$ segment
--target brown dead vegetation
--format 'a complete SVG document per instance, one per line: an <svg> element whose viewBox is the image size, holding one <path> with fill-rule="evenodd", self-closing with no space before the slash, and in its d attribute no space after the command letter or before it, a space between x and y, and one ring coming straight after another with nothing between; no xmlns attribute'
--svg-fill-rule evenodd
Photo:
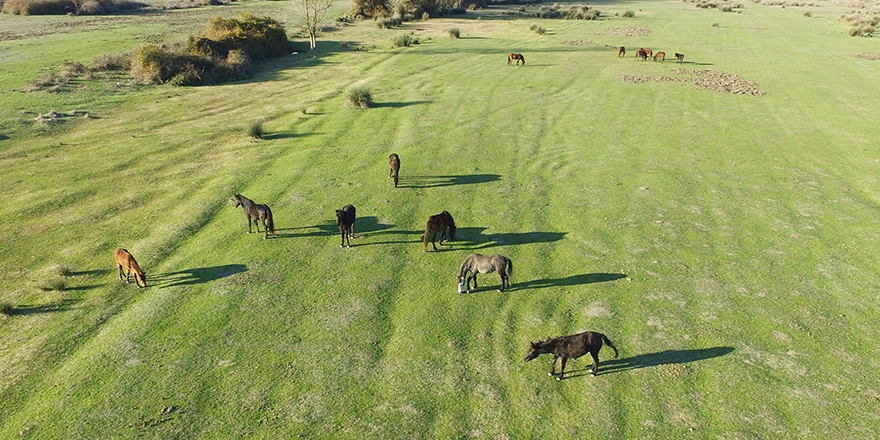
<svg viewBox="0 0 880 440"><path fill-rule="evenodd" d="M735 75L713 70L676 69L671 72L678 75L689 75L687 76L664 76L654 77L635 75L623 75L620 80L637 84L651 82L678 82L691 83L700 88L713 91L725 93L749 95L763 95L766 93L759 90L755 83L747 81Z"/></svg>
<svg viewBox="0 0 880 440"><path fill-rule="evenodd" d="M631 36L643 36L648 35L652 32L647 29L634 26L624 26L622 27L608 28L598 34L603 35Z"/></svg>

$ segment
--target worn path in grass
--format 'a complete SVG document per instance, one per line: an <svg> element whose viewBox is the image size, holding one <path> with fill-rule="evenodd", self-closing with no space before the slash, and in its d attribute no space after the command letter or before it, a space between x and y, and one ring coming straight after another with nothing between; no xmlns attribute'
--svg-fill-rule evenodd
<svg viewBox="0 0 880 440"><path fill-rule="evenodd" d="M880 91L876 61L855 58L876 43L869 39L851 39L833 14L749 5L739 14L724 14L681 2L607 4L607 19L591 22L498 18L497 10L383 30L364 22L327 34L320 57L292 56L272 63L266 72L241 83L201 88L144 88L107 96L97 92L46 97L51 102L94 103L94 118L48 129L4 119L11 135L0 141L0 167L7 192L0 229L0 299L16 304L12 315L0 319L0 436L36 435L42 438L306 436L313 437L627 437L738 436L826 437L843 433L877 434L876 335L878 154L871 96ZM599 377L589 377L585 359L568 362L572 377L560 383L548 377L550 357L522 362L529 341L586 330L604 331L621 350L619 360L602 351ZM513 289L499 295L497 275L480 275L480 288L469 294L455 293L454 274L468 252L502 253L514 259ZM755 84L762 96L735 95L701 89L686 81L630 83L622 76L675 77L679 68L724 72ZM235 191L273 207L279 238L245 233L244 214L227 203ZM421 236L427 216L446 209L455 216L459 239L434 252L422 253ZM147 270L150 289L119 284L110 256L116 247L127 247ZM616 57L618 45L687 53L685 65L645 63ZM332 211L353 203L359 214L353 248L340 248ZM369 88L377 105L365 111L344 107L345 91L356 84ZM24 82L3 73L4 95L30 113L50 110L9 90ZM393 151L402 157L400 189L388 180L387 157ZM265 118L266 140L249 140L244 128L256 118ZM422 44L392 50L391 37L413 31ZM652 31L643 37L618 36L612 31L627 25ZM506 66L509 52L524 53L526 67ZM60 277L68 289L46 292L39 288ZM636 10L633 20L612 17L617 10ZM73 276L58 276L57 264L70 265ZM543 37L528 29L533 22L549 31ZM447 38L449 27L459 27L462 39ZM93 31L68 35L86 41ZM33 73L45 67L21 61Z"/></svg>

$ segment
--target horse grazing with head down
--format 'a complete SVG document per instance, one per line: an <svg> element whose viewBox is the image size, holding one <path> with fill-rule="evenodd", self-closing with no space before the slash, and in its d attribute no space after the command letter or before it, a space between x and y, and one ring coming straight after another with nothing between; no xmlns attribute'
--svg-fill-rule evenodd
<svg viewBox="0 0 880 440"><path fill-rule="evenodd" d="M685 54L679 53L675 53L675 57L678 63L683 63L684 55Z"/></svg>
<svg viewBox="0 0 880 440"><path fill-rule="evenodd" d="M389 157L389 164L390 170L389 177L393 179L395 189L398 186L398 182L400 165L400 157L396 154L392 153Z"/></svg>
<svg viewBox="0 0 880 440"><path fill-rule="evenodd" d="M435 239L439 233L439 241L442 246L448 230L448 236L450 241L454 241L455 239L456 226L453 217L447 211L443 211L439 214L430 216L427 221L423 244L423 249L426 253L429 237L434 250L437 250Z"/></svg>
<svg viewBox="0 0 880 440"><path fill-rule="evenodd" d="M646 50L642 48L639 48L636 53L635 59L637 60L641 59L642 61L646 60L648 55Z"/></svg>
<svg viewBox="0 0 880 440"><path fill-rule="evenodd" d="M234 207L242 207L247 219L248 229L249 234L252 232L251 221L256 225L257 233L259 233L259 223L262 222L264 227L264 238L268 238L269 234L276 236L274 228L274 222L271 210L266 204L258 204L247 198L239 194L234 194Z"/></svg>
<svg viewBox="0 0 880 440"><path fill-rule="evenodd" d="M337 225L342 235L342 241L340 247L342 247L346 244L346 240L348 240L348 247L350 247L350 239L354 234L354 229L356 218L356 208L352 205L349 204L344 206L341 210L336 210Z"/></svg>
<svg viewBox="0 0 880 440"><path fill-rule="evenodd" d="M147 287L146 280L146 276L144 272L139 266L134 257L125 249L120 248L115 251L115 259L119 274L119 278L129 284L131 274L134 274L137 287Z"/></svg>
<svg viewBox="0 0 880 440"><path fill-rule="evenodd" d="M525 60L522 54L516 53L510 53L508 57L508 65L511 65L511 61L515 61L517 66L520 62L521 60L523 66L524 64L525 66Z"/></svg>
<svg viewBox="0 0 880 440"><path fill-rule="evenodd" d="M556 379L562 381L567 360L580 357L589 352L594 362L589 372L595 377L598 372L598 354L604 343L613 349L615 358L618 358L618 350L605 335L597 332L588 331L578 334L558 337L531 343L530 349L523 360L527 362L542 354L551 353L554 357L549 375L554 377L556 361L562 357L561 369Z"/></svg>
<svg viewBox="0 0 880 440"><path fill-rule="evenodd" d="M663 63L665 59L665 52L661 51L658 51L654 56L653 61Z"/></svg>
<svg viewBox="0 0 880 440"><path fill-rule="evenodd" d="M498 291L502 293L506 286L509 289L510 285L509 277L512 272L512 261L508 258L504 256L495 254L486 256L475 253L469 255L462 264L457 279L459 293L465 292L470 293L470 281L473 280L474 288L477 289L477 273L488 274L497 271L501 280L501 286ZM472 275L467 276L469 271Z"/></svg>
<svg viewBox="0 0 880 440"><path fill-rule="evenodd" d="M619 58L625 57L626 51L624 46L620 46L619 48L618 55Z"/></svg>

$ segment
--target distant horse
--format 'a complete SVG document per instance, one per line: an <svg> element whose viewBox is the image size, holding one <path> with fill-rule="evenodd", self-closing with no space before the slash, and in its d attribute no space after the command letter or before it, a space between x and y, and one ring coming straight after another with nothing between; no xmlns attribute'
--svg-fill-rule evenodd
<svg viewBox="0 0 880 440"><path fill-rule="evenodd" d="M675 53L675 57L678 63L683 63L684 55L685 54L679 53Z"/></svg>
<svg viewBox="0 0 880 440"><path fill-rule="evenodd" d="M580 357L589 352L593 360L593 364L590 373L595 377L598 372L598 354L604 343L613 349L615 358L618 358L618 350L605 335L597 332L588 331L578 334L558 337L538 342L532 342L530 349L523 360L527 362L542 354L551 353L554 357L549 375L554 376L557 359L562 358L561 369L556 379L562 381L567 360Z"/></svg>
<svg viewBox="0 0 880 440"><path fill-rule="evenodd" d="M390 170L389 177L393 179L395 189L398 185L398 181L400 165L400 157L396 154L392 153L389 157L389 164Z"/></svg>
<svg viewBox="0 0 880 440"><path fill-rule="evenodd" d="M269 234L276 236L274 228L274 222L271 210L266 204L258 204L247 198L239 194L234 194L234 207L242 207L247 219L248 229L249 234L252 232L251 223L252 220L259 234L259 223L262 222L264 227L264 238L268 238Z"/></svg>
<svg viewBox="0 0 880 440"><path fill-rule="evenodd" d="M477 289L477 273L488 274L497 271L501 280L501 286L498 291L502 293L505 287L510 288L510 283L509 278L512 271L512 261L507 257L500 255L490 255L486 256L475 253L469 255L461 265L460 272L457 278L459 294L463 291L470 292L470 283L473 279L474 288ZM472 276L467 276L468 272L472 272Z"/></svg>
<svg viewBox="0 0 880 440"><path fill-rule="evenodd" d="M653 58L653 51L649 49L646 49L645 52L645 57L642 59L646 61L648 57L649 58Z"/></svg>
<svg viewBox="0 0 880 440"><path fill-rule="evenodd" d="M517 66L520 62L521 60L523 66L524 64L525 66L525 60L522 54L514 53L510 53L508 59L508 65L511 65L511 61L515 61Z"/></svg>
<svg viewBox="0 0 880 440"><path fill-rule="evenodd" d="M138 264L133 256L125 249L120 248L115 251L115 259L119 274L119 278L129 284L131 274L134 274L137 287L147 287L145 274Z"/></svg>
<svg viewBox="0 0 880 440"><path fill-rule="evenodd" d="M660 51L655 54L653 60L654 62L658 62L663 63L665 59L665 52Z"/></svg>
<svg viewBox="0 0 880 440"><path fill-rule="evenodd" d="M639 48L636 53L635 59L638 60L640 59L645 60L647 59L647 52L644 48Z"/></svg>
<svg viewBox="0 0 880 440"><path fill-rule="evenodd" d="M620 46L619 48L618 57L620 58L625 57L625 55L626 51L624 46Z"/></svg>
<svg viewBox="0 0 880 440"><path fill-rule="evenodd" d="M456 225L455 225L452 215L446 211L443 211L439 214L430 216L427 221L423 244L423 250L427 253L427 246L430 235L430 240L434 250L438 250L434 241L439 232L439 242L442 245L448 229L448 235L450 242L455 240Z"/></svg>
<svg viewBox="0 0 880 440"><path fill-rule="evenodd" d="M356 211L355 207L349 204L344 206L341 210L336 210L337 224L342 236L342 241L340 247L342 247L346 244L346 240L348 240L348 247L350 247L350 238L353 236L356 217Z"/></svg>

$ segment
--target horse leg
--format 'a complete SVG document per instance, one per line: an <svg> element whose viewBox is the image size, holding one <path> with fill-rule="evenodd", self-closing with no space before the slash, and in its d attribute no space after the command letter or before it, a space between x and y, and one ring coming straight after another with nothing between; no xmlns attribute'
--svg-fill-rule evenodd
<svg viewBox="0 0 880 440"><path fill-rule="evenodd" d="M437 234L434 230L433 232L432 230L431 237L432 244L434 251L437 251L438 250L435 243L436 238ZM442 246L442 235L440 242Z"/></svg>
<svg viewBox="0 0 880 440"><path fill-rule="evenodd" d="M551 371L547 374L551 377L555 375L555 369L556 363L558 359L558 356L554 354L553 360L551 366Z"/></svg>
<svg viewBox="0 0 880 440"><path fill-rule="evenodd" d="M596 376L598 372L598 350L596 351L592 351L590 352L593 362L592 368L591 368L589 372L590 372L592 376Z"/></svg>
<svg viewBox="0 0 880 440"><path fill-rule="evenodd" d="M557 376L557 380L561 380L563 379L565 367L567 362L568 357L563 356L562 358L561 365L561 369L559 375Z"/></svg>
<svg viewBox="0 0 880 440"><path fill-rule="evenodd" d="M245 218L247 218L248 232L248 234L250 234L252 233L252 229L251 222L252 220L250 216L249 215Z"/></svg>
<svg viewBox="0 0 880 440"><path fill-rule="evenodd" d="M118 268L119 275L119 279L122 281L126 281L125 280L123 277L123 267L121 264L117 264Z"/></svg>

